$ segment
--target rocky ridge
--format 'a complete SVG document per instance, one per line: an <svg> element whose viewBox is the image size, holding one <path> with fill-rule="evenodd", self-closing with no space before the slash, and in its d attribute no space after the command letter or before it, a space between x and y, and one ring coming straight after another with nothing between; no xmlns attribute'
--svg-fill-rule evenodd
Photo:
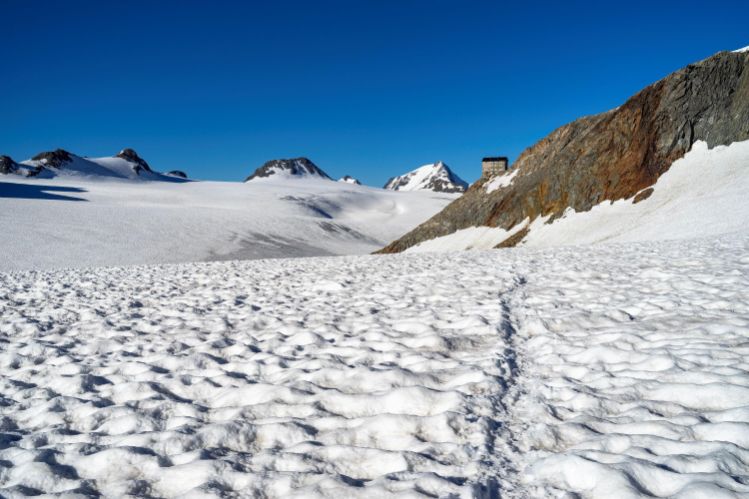
<svg viewBox="0 0 749 499"><path fill-rule="evenodd" d="M149 172L153 172L153 171L145 160L140 157L133 149L129 148L125 148L119 152L116 156L136 165L134 168L135 173L139 174L143 171Z"/></svg>
<svg viewBox="0 0 749 499"><path fill-rule="evenodd" d="M685 155L696 141L704 141L711 147L749 139L749 52L721 52L709 58L681 69L642 90L616 109L596 115L583 117L559 128L523 152L513 166L513 179L498 189L491 189L487 184L493 180L482 178L471 186L466 193L429 220L379 251L386 253L400 252L421 242L474 226L500 227L508 230L529 219L547 216L551 222L566 210L585 211L606 200L628 199L639 194L640 199L675 160ZM515 237L511 244L516 244L523 239Z"/></svg>
<svg viewBox="0 0 749 499"><path fill-rule="evenodd" d="M81 175L93 177L129 178L134 179L140 178L150 180L169 180L176 181L179 175L164 175L153 170L146 161L139 156L133 149L127 148L112 157L94 158L78 156L63 149L42 152L25 161L17 162L7 156L0 156L0 174L11 174L28 177L51 178L62 175Z"/></svg>
<svg viewBox="0 0 749 499"><path fill-rule="evenodd" d="M332 180L330 176L321 169L310 160L304 157L290 159L277 159L269 161L265 163L246 178L245 182L260 178L268 178L274 176L307 177L314 177L323 179Z"/></svg>

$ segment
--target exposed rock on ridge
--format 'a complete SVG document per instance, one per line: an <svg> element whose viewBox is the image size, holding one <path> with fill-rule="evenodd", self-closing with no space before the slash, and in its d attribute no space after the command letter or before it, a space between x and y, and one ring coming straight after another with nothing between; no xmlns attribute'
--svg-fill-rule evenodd
<svg viewBox="0 0 749 499"><path fill-rule="evenodd" d="M361 182L357 179L349 175L346 175L342 177L337 181L340 182L347 183L355 185L361 185Z"/></svg>
<svg viewBox="0 0 749 499"><path fill-rule="evenodd" d="M133 168L136 174L140 174L142 170L143 171L152 172L151 168L145 160L138 156L138 155L133 149L129 148L125 148L115 156L126 160L137 165Z"/></svg>
<svg viewBox="0 0 749 499"><path fill-rule="evenodd" d="M265 163L248 177L246 178L245 182L258 178L265 178L280 174L285 174L290 176L305 177L317 177L332 180L326 173L307 158L301 157L293 159L278 159L269 161Z"/></svg>
<svg viewBox="0 0 749 499"><path fill-rule="evenodd" d="M61 168L64 164L73 161L71 154L67 151L59 148L55 150L43 152L38 154L32 158L33 161L37 161L47 167Z"/></svg>
<svg viewBox="0 0 749 499"><path fill-rule="evenodd" d="M11 157L4 155L0 155L0 174L7 174L15 172L18 168L17 162L13 161Z"/></svg>
<svg viewBox="0 0 749 499"><path fill-rule="evenodd" d="M489 193L485 190L486 178L474 183L467 192L425 223L381 250L386 253L399 252L423 241L443 236L468 227L482 225L509 229L525 220L549 215L554 219L570 207L579 212L588 210L602 201L629 198L655 183L660 176L698 140L705 141L711 147L749 139L749 52L738 53L722 52L703 61L690 65L643 89L618 108L601 114L584 117L561 127L523 152L513 166L518 172L510 185Z"/></svg>

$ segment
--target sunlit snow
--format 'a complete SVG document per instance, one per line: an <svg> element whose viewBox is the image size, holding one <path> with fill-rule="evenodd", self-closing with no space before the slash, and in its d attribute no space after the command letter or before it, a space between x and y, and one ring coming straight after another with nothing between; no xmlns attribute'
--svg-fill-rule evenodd
<svg viewBox="0 0 749 499"><path fill-rule="evenodd" d="M10 175L0 178L0 225L3 235L0 270L51 268L301 256L310 256L371 253L404 234L439 211L458 195L427 192L401 193L325 180L272 178L245 183L233 182L156 182L62 175L55 179L25 178Z"/></svg>
<svg viewBox="0 0 749 499"><path fill-rule="evenodd" d="M373 497L402 494L411 497L477 496L548 497L567 491L586 497L736 497L749 494L749 236L688 241L530 250L226 262L0 274L2 401L0 408L4 444L0 450L0 495L63 493L154 496Z"/></svg>

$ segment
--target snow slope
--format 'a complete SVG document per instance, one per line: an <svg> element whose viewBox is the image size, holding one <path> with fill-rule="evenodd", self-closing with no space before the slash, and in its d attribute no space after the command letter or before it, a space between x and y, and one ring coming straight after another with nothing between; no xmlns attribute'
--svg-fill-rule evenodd
<svg viewBox="0 0 749 499"><path fill-rule="evenodd" d="M670 239L682 239L740 231L749 225L749 162L749 140L709 149L704 142L696 142L689 153L672 164L669 170L658 179L649 197L635 203L636 197L615 202L605 201L586 212L567 211L562 217L548 224L546 218L538 218L529 225L527 220L507 231L503 229L483 227L468 229L422 243L408 250L414 252L491 248L511 235L527 227L530 231L520 244L531 247L610 242L625 242ZM511 181L512 175L500 176L497 181Z"/></svg>
<svg viewBox="0 0 749 499"><path fill-rule="evenodd" d="M57 168L49 165L45 159L39 160L30 159L20 162L19 165L30 167L45 167L34 179L47 179L55 177L70 178L113 178L139 180L179 181L179 179L156 172L139 168L137 163L118 156L93 158L84 158L67 152L71 160L63 163Z"/></svg>
<svg viewBox="0 0 749 499"><path fill-rule="evenodd" d="M389 179L384 188L388 190L405 191L428 190L443 192L462 192L466 190L468 184L451 171L448 166L441 161L436 163L424 165L406 174Z"/></svg>
<svg viewBox="0 0 749 499"><path fill-rule="evenodd" d="M372 188L314 179L266 179L251 183L207 182L151 182L120 180L101 176L85 177L63 174L53 179L25 179L11 174L0 177L0 226L3 236L0 246L0 270L76 267L232 259L367 253L372 252L430 217L453 199L455 195L418 192L404 195ZM119 167L117 161L97 162L114 170Z"/></svg>
<svg viewBox="0 0 749 499"><path fill-rule="evenodd" d="M749 235L686 241L460 253L222 262L77 270L0 273L1 394L0 496L68 493L175 497L587 497L747 497L749 483Z"/></svg>

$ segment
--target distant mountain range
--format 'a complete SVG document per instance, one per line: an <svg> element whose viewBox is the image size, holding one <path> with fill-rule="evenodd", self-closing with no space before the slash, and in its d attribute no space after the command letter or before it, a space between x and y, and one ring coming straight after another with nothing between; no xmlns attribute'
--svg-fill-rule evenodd
<svg viewBox="0 0 749 499"><path fill-rule="evenodd" d="M384 248L382 252L398 252L433 241L450 238L451 249L538 244L544 244L543 236L564 219L566 229L550 240L560 244L577 244L585 240L620 240L645 229L644 205L654 226L646 230L668 233L669 228L688 221L694 236L709 230L716 224L724 225L738 214L749 212L746 197L734 197L737 186L749 185L749 168L732 170L736 162L749 162L740 145L733 144L731 154L720 152L719 147L749 140L749 50L722 53L686 67L647 87L613 110L579 119L559 128L523 152L508 172L492 178L483 178L474 183L466 193L429 220ZM661 187L659 180L677 159L683 157L699 143L704 143L686 164L703 161L706 166L691 173L683 183L683 172L675 172L681 185L665 197L652 195L674 187ZM715 211L724 198L744 203L725 213ZM667 205L673 208L669 216L655 217L655 213L665 214ZM730 170L732 181L716 178ZM694 202L705 208L693 213ZM708 184L717 190L703 193ZM674 237L685 231L673 231ZM616 202L617 208L607 208Z"/></svg>
<svg viewBox="0 0 749 499"><path fill-rule="evenodd" d="M31 159L20 162L16 162L8 156L0 156L0 174L13 175L36 178L47 178L71 176L99 177L125 179L138 179L172 181L186 180L184 172L174 170L166 174L153 171L145 160L140 157L133 149L125 148L113 157L107 157L91 158L78 156L62 149L39 153Z"/></svg>
<svg viewBox="0 0 749 499"><path fill-rule="evenodd" d="M94 158L79 156L62 149L43 152L28 160L17 162L8 156L0 155L0 174L13 175L30 178L48 178L73 176L171 181L185 181L189 178L184 171L174 170L164 173L154 171L147 162L132 149L126 147L114 156ZM403 191L426 190L449 193L462 192L466 190L467 184L450 170L443 162L426 165L403 175L389 179L384 188L388 190ZM245 179L246 182L268 179L304 179L333 180L331 176L306 157L290 159L276 159L266 162ZM359 180L349 175L345 175L337 181L353 185L362 185Z"/></svg>
<svg viewBox="0 0 749 499"><path fill-rule="evenodd" d="M464 192L468 184L451 171L447 165L441 162L425 165L405 174L389 179L383 189L397 191L413 191L422 190L449 193L457 193ZM246 182L263 179L303 178L310 179L333 180L328 174L309 159L304 157L290 159L280 159L269 161L257 169L245 180ZM337 181L354 185L362 185L358 180L347 175Z"/></svg>

